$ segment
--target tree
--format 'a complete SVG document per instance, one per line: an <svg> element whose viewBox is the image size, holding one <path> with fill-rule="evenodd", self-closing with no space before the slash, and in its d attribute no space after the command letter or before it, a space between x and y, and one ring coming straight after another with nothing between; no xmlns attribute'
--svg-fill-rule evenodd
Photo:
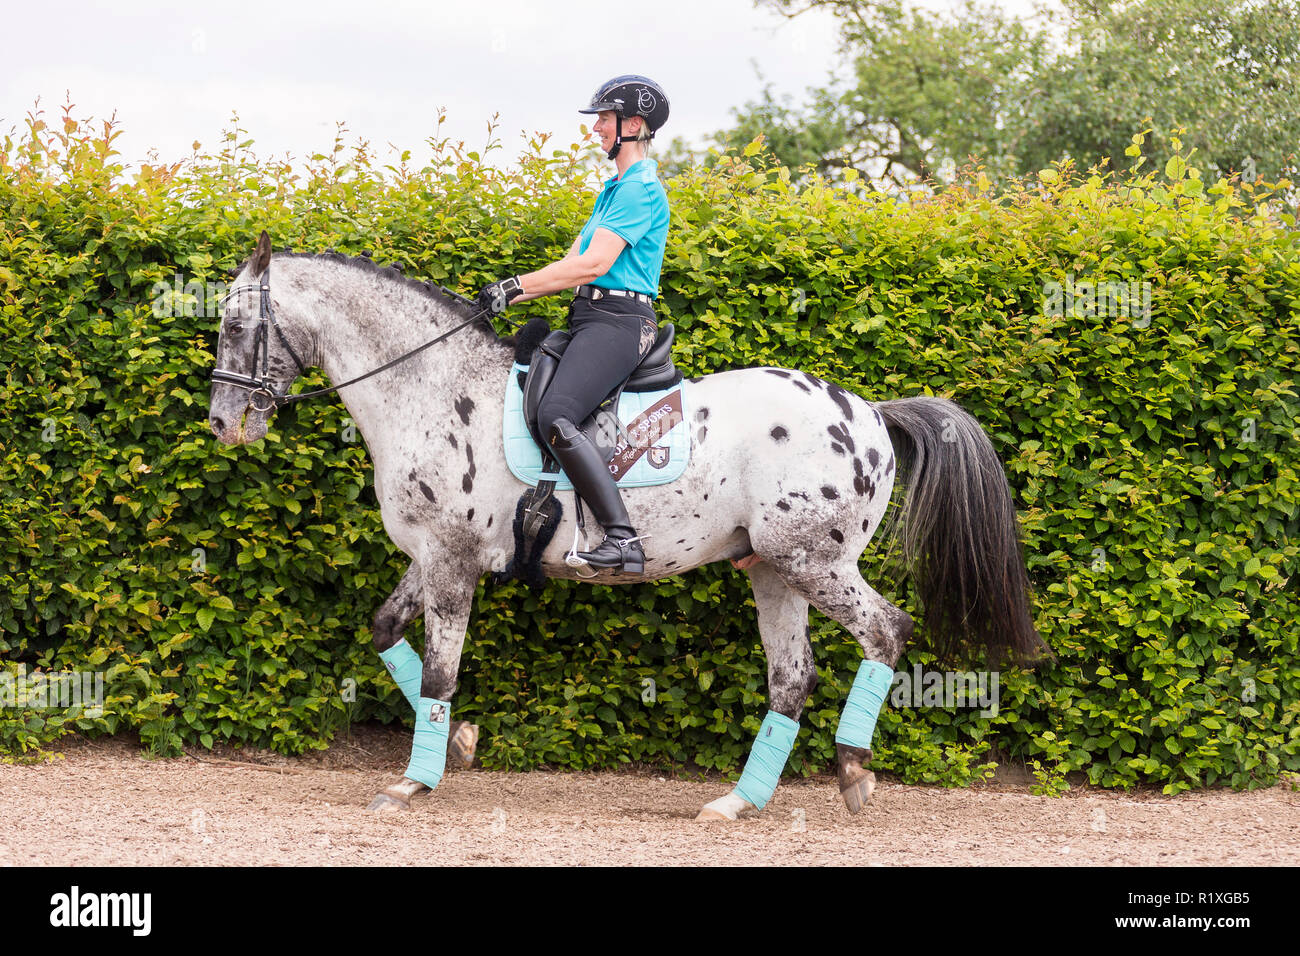
<svg viewBox="0 0 1300 956"><path fill-rule="evenodd" d="M736 125L713 136L718 145L764 136L777 160L793 168L809 165L833 179L851 167L876 188L906 189L951 179L955 168L974 157L994 176L1026 174L1070 157L1082 168L1105 162L1117 170L1130 164L1124 153L1136 132L1151 128L1147 158L1162 163L1168 158L1172 131L1184 127L1183 143L1197 149L1200 163L1221 174L1236 170L1276 180L1292 164L1300 130L1300 17L1299 0L1261 0L1208 5L1199 0L1065 0L1065 5L1022 20L971 0L956 14L934 14L899 0L755 0L790 18L815 8L829 9L842 21L842 80L811 92L804 106L776 100L769 85L760 99L736 111ZM671 152L676 163L688 160L691 152L676 140Z"/></svg>
<svg viewBox="0 0 1300 956"><path fill-rule="evenodd" d="M1086 166L1106 159L1114 169L1126 165L1123 154L1134 133L1149 124L1154 133L1148 158L1162 164L1169 158L1168 142L1175 129L1185 126L1184 143L1197 148L1200 162L1221 175L1240 170L1276 181L1293 162L1300 132L1300 8L1295 0L1270 0L1208 4L1192 0L1144 0L1140 2L1078 4L1067 50L1025 87L1025 110L1017 123L1018 137L1011 149L1018 171L1029 171L1070 155Z"/></svg>

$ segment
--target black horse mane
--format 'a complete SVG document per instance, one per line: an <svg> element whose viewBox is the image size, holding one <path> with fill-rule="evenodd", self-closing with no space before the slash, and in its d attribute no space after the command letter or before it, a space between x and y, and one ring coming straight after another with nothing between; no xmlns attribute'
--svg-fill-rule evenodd
<svg viewBox="0 0 1300 956"><path fill-rule="evenodd" d="M422 280L406 276L401 267L395 264L381 265L375 262L367 250L356 256L350 256L331 249L321 252L294 251L287 249L272 254L280 257L318 259L346 265L383 278L389 281L400 282L407 288L441 305L450 307L456 314L466 317L470 316L473 305L455 293L430 280ZM507 345L513 345L514 337L500 337L489 321L486 326L495 340ZM232 277L241 274L251 259L251 255L231 271Z"/></svg>

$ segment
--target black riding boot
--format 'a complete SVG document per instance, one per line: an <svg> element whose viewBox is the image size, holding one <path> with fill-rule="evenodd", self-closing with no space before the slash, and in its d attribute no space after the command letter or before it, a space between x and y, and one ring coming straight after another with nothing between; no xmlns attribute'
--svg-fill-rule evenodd
<svg viewBox="0 0 1300 956"><path fill-rule="evenodd" d="M548 438L551 451L583 500L587 502L605 532L605 538L594 551L577 553L593 567L617 569L627 573L641 573L644 569L644 552L633 528L619 490L599 452L589 440L569 419L561 417L555 420Z"/></svg>

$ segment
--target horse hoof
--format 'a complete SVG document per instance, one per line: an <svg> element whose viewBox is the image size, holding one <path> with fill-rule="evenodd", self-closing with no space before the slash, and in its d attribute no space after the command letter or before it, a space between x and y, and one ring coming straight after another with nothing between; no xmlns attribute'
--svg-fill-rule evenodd
<svg viewBox="0 0 1300 956"><path fill-rule="evenodd" d="M465 769L469 769L473 766L480 729L477 725L464 721L457 721L452 723L447 752L448 760Z"/></svg>
<svg viewBox="0 0 1300 956"><path fill-rule="evenodd" d="M410 801L386 792L382 792L375 796L369 805L367 810L379 812L397 812L410 810Z"/></svg>
<svg viewBox="0 0 1300 956"><path fill-rule="evenodd" d="M705 806L694 820L698 821L731 820L734 818L728 816L723 813Z"/></svg>
<svg viewBox="0 0 1300 956"><path fill-rule="evenodd" d="M707 821L722 820L735 821L743 811L753 809L752 804L733 792L711 802L704 807L696 818L697 821Z"/></svg>
<svg viewBox="0 0 1300 956"><path fill-rule="evenodd" d="M875 787L875 778L873 772L865 771L862 776L842 789L841 794L850 813L857 814L867 805Z"/></svg>

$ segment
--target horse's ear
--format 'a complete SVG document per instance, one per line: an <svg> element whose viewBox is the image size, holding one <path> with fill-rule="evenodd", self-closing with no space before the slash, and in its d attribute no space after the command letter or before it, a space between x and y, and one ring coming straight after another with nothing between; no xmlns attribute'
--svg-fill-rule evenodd
<svg viewBox="0 0 1300 956"><path fill-rule="evenodd" d="M269 234L264 229L260 235L253 259L253 276L259 276L264 273L269 266L272 250Z"/></svg>

